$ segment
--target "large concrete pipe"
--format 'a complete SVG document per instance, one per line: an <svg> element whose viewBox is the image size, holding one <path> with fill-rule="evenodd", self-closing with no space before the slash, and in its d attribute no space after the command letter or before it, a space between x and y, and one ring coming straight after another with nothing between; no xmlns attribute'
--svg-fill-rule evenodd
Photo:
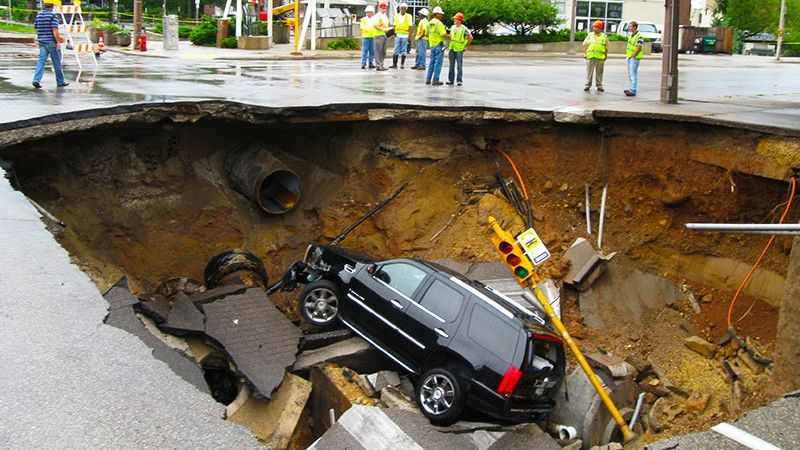
<svg viewBox="0 0 800 450"><path fill-rule="evenodd" d="M262 146L254 145L245 150L230 154L226 161L226 171L234 189L255 202L261 209L271 214L283 214L293 209L300 199L301 189L299 177L267 149Z"/></svg>
<svg viewBox="0 0 800 450"><path fill-rule="evenodd" d="M211 258L204 270L204 280L206 289L211 289L225 285L259 286L265 289L268 285L268 278L262 260L250 251L239 249L229 249Z"/></svg>

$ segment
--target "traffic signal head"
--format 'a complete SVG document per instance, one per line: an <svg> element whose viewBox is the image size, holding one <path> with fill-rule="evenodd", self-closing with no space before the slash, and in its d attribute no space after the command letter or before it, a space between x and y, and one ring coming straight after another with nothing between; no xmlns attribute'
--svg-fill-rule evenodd
<svg viewBox="0 0 800 450"><path fill-rule="evenodd" d="M490 216L489 220L494 232L492 239L493 244L500 254L518 284L522 287L528 287L530 283L529 279L534 275L532 264L525 254L523 249L517 242L513 235L500 227L496 220Z"/></svg>

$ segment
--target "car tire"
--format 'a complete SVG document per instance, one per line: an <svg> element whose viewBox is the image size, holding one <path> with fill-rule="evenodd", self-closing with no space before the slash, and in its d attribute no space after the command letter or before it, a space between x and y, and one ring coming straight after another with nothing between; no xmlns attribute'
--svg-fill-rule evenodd
<svg viewBox="0 0 800 450"><path fill-rule="evenodd" d="M448 426L453 424L459 420L464 410L466 402L466 391L460 378L454 368L445 367L431 369L425 372L419 379L416 391L416 401L421 411L433 425Z"/></svg>
<svg viewBox="0 0 800 450"><path fill-rule="evenodd" d="M339 318L339 309L341 296L339 286L332 281L323 279L308 284L303 290L300 296L300 313L304 321L314 326L322 328L327 328L332 326L338 322Z"/></svg>

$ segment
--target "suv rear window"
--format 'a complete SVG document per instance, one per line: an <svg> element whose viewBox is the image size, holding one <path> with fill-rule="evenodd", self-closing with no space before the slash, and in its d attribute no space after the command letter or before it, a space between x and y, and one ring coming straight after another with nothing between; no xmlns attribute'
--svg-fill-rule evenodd
<svg viewBox="0 0 800 450"><path fill-rule="evenodd" d="M439 280L434 280L420 301L420 304L446 321L451 322L456 319L463 303L464 298L462 294Z"/></svg>
<svg viewBox="0 0 800 450"><path fill-rule="evenodd" d="M513 361L514 352L517 346L517 342L519 335L519 330L515 328L479 304L475 304L471 315L467 334L472 339L487 350L508 362Z"/></svg>

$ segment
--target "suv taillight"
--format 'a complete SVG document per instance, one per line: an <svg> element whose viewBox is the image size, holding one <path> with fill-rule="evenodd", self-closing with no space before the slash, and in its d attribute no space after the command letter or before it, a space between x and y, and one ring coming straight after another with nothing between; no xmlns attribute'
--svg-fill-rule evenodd
<svg viewBox="0 0 800 450"><path fill-rule="evenodd" d="M534 340L549 342L551 342L559 344L563 344L563 339L562 339L558 337L546 334L541 334L533 333L532 336Z"/></svg>
<svg viewBox="0 0 800 450"><path fill-rule="evenodd" d="M520 380L522 375L522 371L512 365L508 369L500 383L497 389L497 393L505 397L510 397L516 388Z"/></svg>

